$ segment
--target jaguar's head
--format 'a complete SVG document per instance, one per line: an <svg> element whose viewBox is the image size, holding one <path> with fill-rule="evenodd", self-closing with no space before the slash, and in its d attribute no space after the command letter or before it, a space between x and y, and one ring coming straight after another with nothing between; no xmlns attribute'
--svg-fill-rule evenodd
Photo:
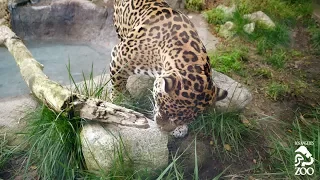
<svg viewBox="0 0 320 180"><path fill-rule="evenodd" d="M154 118L156 122L161 129L165 131L170 132L174 130L178 127L189 123L194 120L198 113L203 111L208 105L213 104L214 101L221 100L227 96L227 92L218 88L207 82L205 77L198 74L198 79L193 81L187 76L182 76L176 72L171 74L165 75L157 78L154 83L154 87L153 94L155 102L155 107L154 109L155 113ZM200 78L204 78L201 81ZM211 81L211 78L208 79Z"/></svg>

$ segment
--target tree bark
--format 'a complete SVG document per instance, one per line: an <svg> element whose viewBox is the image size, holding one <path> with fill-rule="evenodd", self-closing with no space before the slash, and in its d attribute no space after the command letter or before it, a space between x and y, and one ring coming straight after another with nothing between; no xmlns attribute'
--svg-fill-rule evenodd
<svg viewBox="0 0 320 180"><path fill-rule="evenodd" d="M110 123L115 123L121 125L139 128L148 128L149 126L147 119L144 115L134 111L102 100L86 97L82 95L73 93L56 82L49 79L43 72L43 68L44 66L35 60L20 38L16 36L8 26L0 24L0 45L5 45L10 53L12 54L20 70L20 72L24 80L27 84L29 88L36 97L50 108L57 112L64 112L78 116L81 118L89 120L93 120Z"/></svg>

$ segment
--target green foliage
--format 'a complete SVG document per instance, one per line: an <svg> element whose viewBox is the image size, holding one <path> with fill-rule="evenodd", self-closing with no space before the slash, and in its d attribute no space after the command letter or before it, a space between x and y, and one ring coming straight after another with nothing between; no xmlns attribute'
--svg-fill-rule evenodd
<svg viewBox="0 0 320 180"><path fill-rule="evenodd" d="M320 54L319 52L320 50L320 28L316 26L312 26L314 27L311 27L309 31L310 31L311 35L311 39L312 47L316 53L316 54Z"/></svg>
<svg viewBox="0 0 320 180"><path fill-rule="evenodd" d="M275 28L269 28L264 25L260 23L258 23L257 22L255 31L250 35L248 35L249 39L256 41L257 45L257 50L259 54L262 54L266 52L266 50L272 49L273 47L280 46L288 46L290 42L290 34L288 29L286 26L278 25L277 24Z"/></svg>
<svg viewBox="0 0 320 180"><path fill-rule="evenodd" d="M190 10L197 11L201 11L203 7L204 3L203 4L203 0L187 0L186 4L186 8Z"/></svg>
<svg viewBox="0 0 320 180"><path fill-rule="evenodd" d="M271 53L272 54L268 55L266 61L274 67L279 68L283 68L286 62L287 56L287 55L286 51L281 48L274 48Z"/></svg>
<svg viewBox="0 0 320 180"><path fill-rule="evenodd" d="M239 10L242 14L248 14L257 11L262 11L269 15L273 20L277 22L281 22L289 26L294 25L297 20L297 17L306 16L310 16L312 12L312 7L311 0L304 1L302 0L295 1L285 0L240 0L235 2Z"/></svg>
<svg viewBox="0 0 320 180"><path fill-rule="evenodd" d="M214 8L214 9L209 10L204 12L203 14L208 23L213 24L215 24L219 25L223 24L228 21L228 19L223 11L224 10Z"/></svg>
<svg viewBox="0 0 320 180"><path fill-rule="evenodd" d="M266 169L272 174L274 178L296 179L294 165L295 151L299 146L294 144L297 141L311 141L315 144L312 146L306 146L312 155L315 160L314 165L315 174L309 177L303 177L309 179L320 179L320 174L316 173L320 168L319 157L320 159L320 107L316 108L310 113L304 115L298 114L295 121L291 124L286 123L281 125L281 130L276 132L272 130L272 134L270 135L271 147L269 154L271 155L269 160L270 164ZM265 175L269 175L268 173Z"/></svg>
<svg viewBox="0 0 320 180"><path fill-rule="evenodd" d="M3 134L0 139L0 172L4 166L13 154L12 148L9 147L7 143L8 143L7 138L6 140L6 136L7 135Z"/></svg>
<svg viewBox="0 0 320 180"><path fill-rule="evenodd" d="M220 51L213 53L209 53L208 55L210 59L211 64L215 70L216 70L223 73L229 73L234 72L240 74L242 73L242 58L245 56L246 52L245 50L241 49L229 49L231 50Z"/></svg>
<svg viewBox="0 0 320 180"><path fill-rule="evenodd" d="M288 85L284 84L281 84L276 82L272 82L272 83L268 85L267 90L267 95L272 98L272 99L276 101L277 100L282 97L284 97L288 92L289 94L289 89Z"/></svg>
<svg viewBox="0 0 320 180"><path fill-rule="evenodd" d="M84 160L81 151L81 145L79 133L79 129L81 128L81 121L78 119L69 119L61 114L57 114L44 106L36 111L28 115L27 120L29 122L28 127L27 139L31 149L28 152L28 162L26 167L26 171L31 164L36 164L39 176L43 179L74 179L76 176L76 172L84 168L85 166Z"/></svg>
<svg viewBox="0 0 320 180"><path fill-rule="evenodd" d="M89 76L90 77L86 77L84 73L82 72L83 79L83 83L76 83L71 73L71 69L70 60L68 66L67 64L67 69L70 81L70 85L71 84L73 88L73 92L84 95L88 97L92 97L97 98L104 100L110 100L108 94L107 89L107 85L111 79L109 78L108 78L106 70L104 70L101 76L100 76L98 80L94 79L93 65L92 63L91 70Z"/></svg>
<svg viewBox="0 0 320 180"><path fill-rule="evenodd" d="M257 76L268 79L272 78L273 76L272 72L268 69L266 68L259 68L253 71L255 71L255 76Z"/></svg>
<svg viewBox="0 0 320 180"><path fill-rule="evenodd" d="M252 135L256 133L255 129L250 128L245 124L241 122L241 118L240 114L234 112L226 113L218 113L214 111L210 111L212 112L207 112L200 116L193 122L191 123L190 128L191 131L197 133L206 137L212 137L214 141L214 146L217 153L223 152L229 155L239 157L242 148L244 143L245 138ZM227 151L223 148L227 144L231 146L231 152Z"/></svg>

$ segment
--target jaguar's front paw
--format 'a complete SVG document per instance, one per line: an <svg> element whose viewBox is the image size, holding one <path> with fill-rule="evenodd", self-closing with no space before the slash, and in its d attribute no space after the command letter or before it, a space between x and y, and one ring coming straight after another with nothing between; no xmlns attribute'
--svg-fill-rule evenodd
<svg viewBox="0 0 320 180"><path fill-rule="evenodd" d="M186 125L182 125L177 127L172 131L169 133L172 135L176 138L180 138L185 137L188 133L188 126Z"/></svg>

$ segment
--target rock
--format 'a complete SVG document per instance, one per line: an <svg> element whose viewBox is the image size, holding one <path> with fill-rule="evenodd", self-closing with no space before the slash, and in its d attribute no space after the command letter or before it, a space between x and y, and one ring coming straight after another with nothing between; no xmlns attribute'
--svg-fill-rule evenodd
<svg viewBox="0 0 320 180"><path fill-rule="evenodd" d="M228 7L223 5L219 5L215 8L218 9L222 10L226 18L234 17L233 16L234 12L236 11L236 7L234 3L232 6L233 7Z"/></svg>
<svg viewBox="0 0 320 180"><path fill-rule="evenodd" d="M265 14L265 13L261 11L258 11L251 14L248 14L244 15L244 18L248 19L254 22L259 22L265 25L270 28L274 28L275 27L275 23L270 19L270 17Z"/></svg>
<svg viewBox="0 0 320 180"><path fill-rule="evenodd" d="M252 34L255 28L255 22L254 22L244 25L243 29L246 33L251 34Z"/></svg>
<svg viewBox="0 0 320 180"><path fill-rule="evenodd" d="M198 167L199 168L208 162L211 158L211 156L210 147L202 141L197 139L195 142L195 136L188 136L187 138L182 141L179 147L179 153L177 154L182 154L182 157L179 159L185 168L186 168L185 171L190 171L194 169L195 163L195 148L196 146L196 151Z"/></svg>
<svg viewBox="0 0 320 180"><path fill-rule="evenodd" d="M239 111L243 109L251 102L252 98L252 96L248 89L241 84L237 82L231 78L223 74L213 70L213 80L215 84L219 87L228 91L228 97L216 103L216 109L220 111ZM148 89L152 89L153 83L152 85L153 78L146 76L144 78L143 76L143 81L138 77L132 78L134 79L138 79L138 80L131 82L127 82L132 85L127 85L128 91L134 95L142 95L138 92L146 92ZM137 96L132 96L135 97Z"/></svg>
<svg viewBox="0 0 320 180"><path fill-rule="evenodd" d="M171 7L174 9L183 9L181 10L185 9L186 1L187 0L166 0L166 1L169 5Z"/></svg>
<svg viewBox="0 0 320 180"><path fill-rule="evenodd" d="M134 76L130 76L127 82L127 83L126 87L132 97L139 98L144 95L148 94L152 91L154 79L146 75L132 75Z"/></svg>
<svg viewBox="0 0 320 180"><path fill-rule="evenodd" d="M235 27L234 23L230 21L227 21L225 24L220 26L219 31L219 35L220 35L226 38L232 37L235 33L233 30Z"/></svg>
<svg viewBox="0 0 320 180"><path fill-rule="evenodd" d="M224 99L220 101L216 102L216 109L219 111L239 111L245 108L252 100L252 96L248 89L241 84L237 82L231 78L223 74L213 70L213 80L216 85L221 88L228 91L228 96Z"/></svg>
<svg viewBox="0 0 320 180"><path fill-rule="evenodd" d="M118 155L113 153L115 153L115 149L120 148L120 136L121 138L127 154L134 162L134 166L135 170L148 169L156 169L167 165L168 161L168 150L167 145L168 141L168 137L167 133L161 132L154 121L149 120L150 127L145 129L135 128L134 127L118 126L111 124L107 124L101 125L97 123L91 123L85 124L80 134L82 145L82 149L86 164L89 170L104 170L108 171L113 165L113 159Z"/></svg>
<svg viewBox="0 0 320 180"><path fill-rule="evenodd" d="M40 0L40 2L34 5L22 6L17 6L11 15L12 25L12 29L20 38L45 41L55 41L71 43L83 43L87 44L92 43L92 44L110 48L118 43L117 35L114 29L112 17L113 11L113 3L109 2L105 3L104 7L100 7L89 1L83 0Z"/></svg>
<svg viewBox="0 0 320 180"><path fill-rule="evenodd" d="M27 121L24 117L30 112L34 110L35 110L38 105L37 100L31 95L20 95L22 96L4 98L0 99L0 112L1 116L0 121L0 136L6 135L6 139L8 140L10 146L11 145L20 145L23 140L24 136L23 135L26 125ZM16 134L19 133L21 134Z"/></svg>
<svg viewBox="0 0 320 180"><path fill-rule="evenodd" d="M208 24L204 17L202 15L195 13L188 13L188 16L189 18L196 28L196 29L201 40L205 46L208 52L216 49L216 46L219 41L219 39L214 35L210 32L210 29Z"/></svg>

